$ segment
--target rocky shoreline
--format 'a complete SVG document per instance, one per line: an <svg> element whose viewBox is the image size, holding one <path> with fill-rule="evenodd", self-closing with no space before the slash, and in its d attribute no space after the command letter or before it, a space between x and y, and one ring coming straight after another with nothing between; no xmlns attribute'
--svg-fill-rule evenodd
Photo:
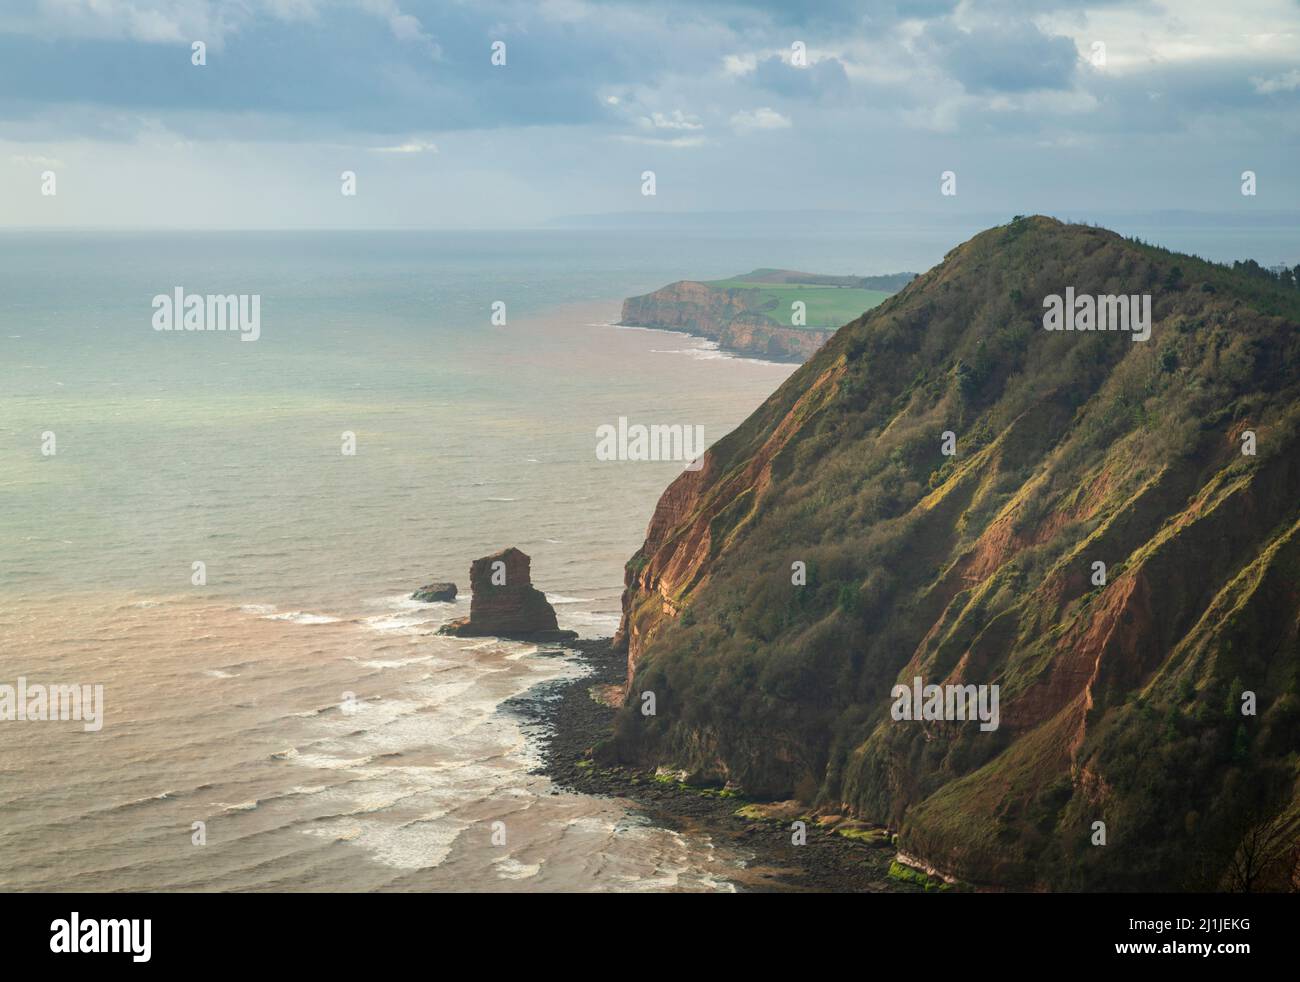
<svg viewBox="0 0 1300 982"><path fill-rule="evenodd" d="M883 830L870 830L845 822L820 824L815 817L797 815L789 806L758 802L726 790L690 787L675 777L630 767L603 768L591 760L590 749L609 734L615 709L596 698L612 687L620 687L626 674L626 656L614 650L609 639L576 641L566 645L592 672L584 677L551 684L546 690L511 701L509 708L540 726L542 767L538 770L552 779L560 791L627 799L655 825L706 837L750 857L726 877L743 892L923 892L940 888L940 882L895 866L896 853ZM807 821L807 843L792 845L791 820L802 817Z"/></svg>

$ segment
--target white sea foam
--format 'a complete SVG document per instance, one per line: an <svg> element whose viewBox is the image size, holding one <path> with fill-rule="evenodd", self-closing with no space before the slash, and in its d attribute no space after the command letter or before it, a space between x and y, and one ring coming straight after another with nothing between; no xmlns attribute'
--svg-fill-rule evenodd
<svg viewBox="0 0 1300 982"><path fill-rule="evenodd" d="M493 865L501 879L520 880L534 877L540 872L543 860L533 864L524 864L509 856L503 856L493 861Z"/></svg>
<svg viewBox="0 0 1300 982"><path fill-rule="evenodd" d="M298 785L290 788L285 792L284 797L295 796L313 796L324 792L328 790L330 786L326 785L304 786Z"/></svg>
<svg viewBox="0 0 1300 982"><path fill-rule="evenodd" d="M172 791L164 791L153 795L149 795L134 799L124 804L116 807L130 807L156 801L168 800L178 792Z"/></svg>
<svg viewBox="0 0 1300 982"><path fill-rule="evenodd" d="M712 347L702 346L694 348L676 349L651 349L651 353L682 355L702 360L733 359L735 356L727 352L720 350L716 345Z"/></svg>
<svg viewBox="0 0 1300 982"><path fill-rule="evenodd" d="M349 656L347 660L355 662L364 667L379 670L398 669L418 664L445 664L445 662L433 655L422 655L403 659L366 659Z"/></svg>
<svg viewBox="0 0 1300 982"><path fill-rule="evenodd" d="M380 633L401 634L435 634L437 629L446 620L410 615L402 616L393 612L393 614L379 615L363 618L361 622L366 628Z"/></svg>
<svg viewBox="0 0 1300 982"><path fill-rule="evenodd" d="M342 620L332 616L301 611L290 611L278 613L262 615L262 619L276 621L284 621L302 625L318 625L338 623Z"/></svg>
<svg viewBox="0 0 1300 982"><path fill-rule="evenodd" d="M662 328L648 327L636 325L629 325L617 323L606 325L591 325L594 326L606 326L615 328L620 330L650 332L681 337L690 337L693 336L685 332Z"/></svg>
<svg viewBox="0 0 1300 982"><path fill-rule="evenodd" d="M426 605L412 599L410 594L404 593L371 598L362 601L365 606L374 607L378 606L396 609L418 609Z"/></svg>
<svg viewBox="0 0 1300 982"><path fill-rule="evenodd" d="M303 766L332 770L357 770L363 768L373 760L374 755L356 758L346 758L317 753L303 753L298 750L292 760Z"/></svg>
<svg viewBox="0 0 1300 982"><path fill-rule="evenodd" d="M617 628L622 620L619 613L572 610L564 613L561 626L582 633L584 628L589 628L598 635L602 632L606 634L612 634Z"/></svg>
<svg viewBox="0 0 1300 982"><path fill-rule="evenodd" d="M469 825L441 818L398 826L379 819L358 819L350 817L321 823L305 830L308 834L336 841L345 841L369 851L375 860L395 869L416 870L434 868L443 862L459 835Z"/></svg>

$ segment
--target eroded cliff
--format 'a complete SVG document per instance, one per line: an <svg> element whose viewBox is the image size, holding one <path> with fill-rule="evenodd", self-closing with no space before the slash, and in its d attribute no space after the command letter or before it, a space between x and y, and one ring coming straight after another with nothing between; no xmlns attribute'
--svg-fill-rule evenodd
<svg viewBox="0 0 1300 982"><path fill-rule="evenodd" d="M624 325L676 330L715 341L725 350L753 357L776 361L805 361L832 335L831 331L783 326L754 306L753 291L720 289L695 281L681 281L649 294L624 300L620 322Z"/></svg>
<svg viewBox="0 0 1300 982"><path fill-rule="evenodd" d="M1297 828L1297 762L1300 758L1300 296L1279 286L1091 228L1032 217L980 234L881 306L842 328L752 416L668 488L628 569L620 639L629 649L628 703L606 752L733 782L758 795L790 796L900 828L900 848L950 875L979 884L1028 888L1223 888L1246 836L1264 822ZM1151 340L1119 332L1045 332L1042 300L1069 287L1083 294L1152 296ZM920 676L927 683L1000 687L1001 721L993 731L953 720L898 721L891 713L891 688ZM638 695L655 691L656 715L640 714ZM1283 881L1283 856L1264 879Z"/></svg>

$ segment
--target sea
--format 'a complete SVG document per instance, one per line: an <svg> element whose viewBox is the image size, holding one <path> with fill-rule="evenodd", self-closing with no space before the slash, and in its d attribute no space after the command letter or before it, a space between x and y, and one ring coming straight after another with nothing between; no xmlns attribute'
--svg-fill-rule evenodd
<svg viewBox="0 0 1300 982"><path fill-rule="evenodd" d="M615 631L624 565L640 544L659 493L682 469L681 462L597 459L597 428L619 422L701 427L710 444L742 422L791 372L793 366L731 356L697 337L617 326L621 300L680 279L723 278L764 266L861 275L927 269L976 229L938 224L808 232L803 230L198 231L0 230L0 684L103 686L103 726L92 731L76 720L0 719L0 891L734 891L750 857L709 837L655 826L626 801L563 792L537 771L543 731L511 707L584 673L580 661L558 646L437 636L438 626L468 612L469 562L511 544L532 556L532 580L556 608L560 626L594 639ZM260 297L260 335L153 330L153 298L175 292ZM1221 230L1182 230L1168 244L1209 255L1224 247ZM432 580L454 580L463 592L454 604L417 604L410 592ZM1296 260L1291 239L1269 247Z"/></svg>

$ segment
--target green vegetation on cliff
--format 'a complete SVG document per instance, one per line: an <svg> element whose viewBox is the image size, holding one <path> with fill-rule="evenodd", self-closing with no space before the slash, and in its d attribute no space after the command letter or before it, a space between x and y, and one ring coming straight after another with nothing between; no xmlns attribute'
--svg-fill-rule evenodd
<svg viewBox="0 0 1300 982"><path fill-rule="evenodd" d="M909 273L870 277L836 276L770 269L761 269L742 276L712 282L678 281L649 294L628 298L624 303L620 320L621 324L682 331L716 341L721 348L748 356L788 361L803 361L813 354L840 325L877 305L914 277Z"/></svg>
<svg viewBox="0 0 1300 982"><path fill-rule="evenodd" d="M813 329L832 330L881 303L891 295L890 291L846 286L796 282L758 283L746 277L714 281L704 281L703 285L722 290L743 291L748 309L769 318L782 326L802 326ZM805 325L793 325L791 321L792 304L801 300L806 306Z"/></svg>
<svg viewBox="0 0 1300 982"><path fill-rule="evenodd" d="M889 300L843 327L745 422L667 490L629 572L620 637L629 645L629 699L607 752L735 782L753 794L846 808L861 819L900 829L899 849L966 883L1065 889L1300 888L1300 292L1279 282L1124 239L1105 230L1032 217L978 234ZM1000 686L1001 726L991 733L965 722L892 720L890 689L919 675L925 682ZM1154 317L1148 342L1121 332L1045 332L1042 301L1070 286L1079 294L1150 294ZM656 692L656 716L637 711L644 691ZM956 455L941 453L943 433L955 434Z"/></svg>

